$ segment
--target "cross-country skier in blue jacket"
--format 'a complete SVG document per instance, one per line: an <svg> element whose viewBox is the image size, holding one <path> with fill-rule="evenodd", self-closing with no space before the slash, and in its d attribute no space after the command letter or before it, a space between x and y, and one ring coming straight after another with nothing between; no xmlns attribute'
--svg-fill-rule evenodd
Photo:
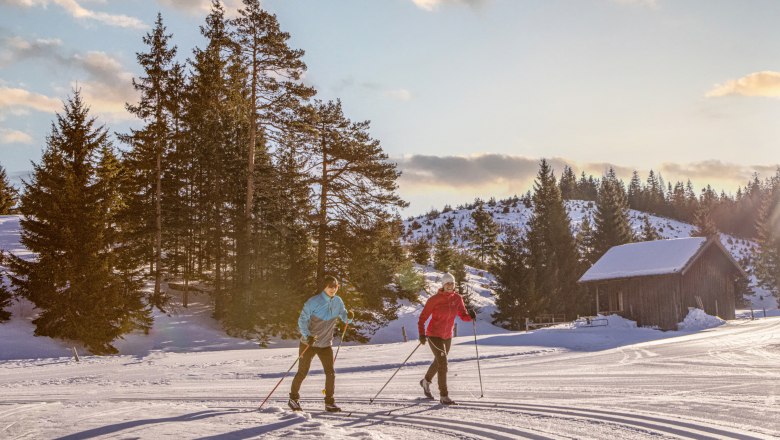
<svg viewBox="0 0 780 440"><path fill-rule="evenodd" d="M341 410L335 403L334 397L335 381L334 359L332 347L333 333L338 319L345 323L349 322L346 308L341 298L335 294L340 286L338 282L333 276L326 276L323 281L324 286L322 292L312 297L305 303L298 320L298 325L302 336L299 351L300 361L297 373L293 380L288 402L288 406L295 411L302 410L299 401L300 397L299 392L302 383L308 373L313 358L316 354L322 363L325 375L325 407L327 411L336 412Z"/></svg>

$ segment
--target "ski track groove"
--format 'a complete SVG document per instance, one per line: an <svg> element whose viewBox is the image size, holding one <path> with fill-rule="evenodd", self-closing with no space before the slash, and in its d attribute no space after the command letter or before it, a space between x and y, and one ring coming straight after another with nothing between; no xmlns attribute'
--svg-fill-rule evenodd
<svg viewBox="0 0 780 440"><path fill-rule="evenodd" d="M518 438L522 438L540 440L554 440L556 437L546 437L530 432L517 429L500 426L490 425L474 422L465 423L454 420L449 420L445 423L436 421L433 417L416 416L407 414L399 415L383 415L384 411L371 413L362 411L352 411L347 414L361 414L360 420L376 420L385 423L391 423L400 424L406 426L423 426L448 430L458 433L468 432L477 439L505 439L510 440ZM343 417L343 420L348 421L353 417ZM338 417L338 412L331 415ZM345 423L345 425L356 424L354 423ZM332 416L328 414L325 419ZM509 436L503 434L509 434Z"/></svg>
<svg viewBox="0 0 780 440"><path fill-rule="evenodd" d="M452 409L471 408L498 409L511 413L530 415L535 413L552 414L559 417L577 419L587 419L599 422L614 424L631 429L667 435L672 435L684 438L707 439L717 439L726 438L733 439L756 440L770 438L757 433L747 433L740 431L729 431L723 428L717 428L688 421L670 419L653 416L630 414L610 411L571 407L563 407L547 405L525 404L506 402L487 402L483 403L469 402L462 402ZM340 399L344 402L365 403L368 399ZM383 404L393 405L393 401L377 399Z"/></svg>
<svg viewBox="0 0 780 440"><path fill-rule="evenodd" d="M453 426L452 422L446 425L441 424L421 423L407 422L399 420L391 420L381 419L377 417L370 418L376 414L370 413L365 413L356 411L346 412L349 415L341 415L337 413L328 413L324 412L308 412L314 417L326 420L329 418L338 418L346 423L336 426L341 427L345 427L349 425L358 425L358 422L365 423L364 427L367 428L375 424L369 422L380 422L384 425L394 426L414 429L426 433L436 432L452 437L476 439L476 440L485 439L510 438L502 436L494 436L486 437L482 435L475 436L473 431L471 435L467 435L457 429L458 427L462 429L462 425ZM360 419L356 420L351 414L360 414L364 416Z"/></svg>

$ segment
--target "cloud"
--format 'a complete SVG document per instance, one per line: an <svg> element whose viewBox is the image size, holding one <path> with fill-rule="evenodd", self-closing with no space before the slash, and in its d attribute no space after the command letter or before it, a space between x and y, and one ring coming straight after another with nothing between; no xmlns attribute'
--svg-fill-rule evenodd
<svg viewBox="0 0 780 440"><path fill-rule="evenodd" d="M7 110L30 109L42 112L47 112L52 113L57 111L63 106L60 100L18 88L0 87L0 111Z"/></svg>
<svg viewBox="0 0 780 440"><path fill-rule="evenodd" d="M498 154L481 154L470 156L438 156L416 155L394 159L402 173L400 182L403 190L408 193L422 193L433 190L472 191L496 191L495 195L500 196L528 191L537 174L540 160L536 158ZM711 185L731 191L751 180L754 173L767 177L774 175L777 165L761 165L755 166L741 165L712 160L683 164L666 162L654 168L656 173L660 173L667 182L684 181L690 179L697 185ZM598 177L602 176L609 168L613 168L618 176L627 183L635 168L606 162L589 162L583 163L562 158L552 158L548 159L558 179L565 165L572 167L578 178L581 172ZM640 176L647 176L648 169L638 169Z"/></svg>
<svg viewBox="0 0 780 440"><path fill-rule="evenodd" d="M413 99L413 96L411 92L405 89L399 89L395 90L389 90L385 92L385 96L389 98L394 100L405 101L409 101Z"/></svg>
<svg viewBox="0 0 780 440"><path fill-rule="evenodd" d="M17 130L7 129L0 128L0 143L3 144L21 143L28 144L33 144L33 138L26 133Z"/></svg>
<svg viewBox="0 0 780 440"><path fill-rule="evenodd" d="M0 66L5 66L18 62L30 60L43 60L58 67L73 69L81 73L69 75L73 80L66 87L58 90L63 96L71 93L72 89L81 89L84 98L91 109L115 120L127 119L131 117L125 110L125 103L135 101L137 96L132 86L132 74L124 69L119 61L104 52L92 51L85 53L69 53L62 48L62 43L58 40L40 40L29 41L16 36L0 39L5 50L0 53ZM57 110L61 107L58 101Z"/></svg>
<svg viewBox="0 0 780 440"><path fill-rule="evenodd" d="M411 0L415 5L420 8L429 11L433 11L437 9L443 5L454 5L458 4L465 5L475 8L481 7L486 4L488 0Z"/></svg>
<svg viewBox="0 0 780 440"><path fill-rule="evenodd" d="M161 5L190 14L190 15L203 16L207 15L211 9L211 0L157 0ZM224 0L221 2L225 10L226 16L236 16L238 8L243 8L243 4L241 0Z"/></svg>
<svg viewBox="0 0 780 440"><path fill-rule="evenodd" d="M402 173L402 179L409 186L469 188L502 185L526 184L533 179L538 171L540 159L500 154L481 154L469 156L441 156L413 155L396 160ZM566 164L577 170L583 170L587 173L599 176L603 174L611 167L620 175L630 176L632 169L607 163L591 163L581 164L560 158L547 159L558 177Z"/></svg>
<svg viewBox="0 0 780 440"><path fill-rule="evenodd" d="M768 71L763 71L750 74L735 80L730 80L722 84L717 84L710 91L706 93L705 97L720 97L732 95L774 97L780 97L780 72Z"/></svg>
<svg viewBox="0 0 780 440"><path fill-rule="evenodd" d="M75 0L0 0L0 5L6 5L29 8L34 7L47 7L51 4L57 5L63 9L74 18L81 20L83 19L96 21L110 26L139 29L145 29L148 27L140 20L136 18L124 15L109 14L84 8Z"/></svg>

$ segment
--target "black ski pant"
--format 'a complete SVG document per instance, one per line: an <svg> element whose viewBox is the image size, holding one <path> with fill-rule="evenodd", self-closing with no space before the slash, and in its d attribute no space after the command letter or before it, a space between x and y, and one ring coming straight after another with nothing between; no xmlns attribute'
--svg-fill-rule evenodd
<svg viewBox="0 0 780 440"><path fill-rule="evenodd" d="M447 357L451 344L451 339L444 339L437 337L432 337L427 337L428 344L433 352L434 358L425 376L425 381L432 382L434 376L438 375L438 385L441 397L448 396L447 379L448 364Z"/></svg>
<svg viewBox="0 0 780 440"><path fill-rule="evenodd" d="M313 357L318 356L322 364L325 376L326 403L334 403L335 377L333 351L331 346L325 347L311 347L307 349L308 345L301 343L299 347L299 353L300 359L297 372L293 380L290 394L290 398L296 400L300 398L299 391L303 381L306 377L309 371Z"/></svg>

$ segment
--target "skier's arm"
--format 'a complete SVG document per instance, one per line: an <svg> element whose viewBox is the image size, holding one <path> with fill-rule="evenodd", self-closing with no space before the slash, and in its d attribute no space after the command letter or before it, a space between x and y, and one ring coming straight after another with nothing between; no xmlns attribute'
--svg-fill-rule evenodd
<svg viewBox="0 0 780 440"><path fill-rule="evenodd" d="M298 322L298 326L301 333L303 339L306 340L310 335L309 330L309 326L312 310L312 305L310 301L307 301L304 305L299 317Z"/></svg>
<svg viewBox="0 0 780 440"><path fill-rule="evenodd" d="M468 311L465 307L464 301L463 301L462 297L459 296L459 300L458 315L462 321L467 322L472 321L472 319Z"/></svg>
<svg viewBox="0 0 780 440"><path fill-rule="evenodd" d="M342 299L340 298L339 297L340 309L339 314L339 318L346 324L351 324L352 320L348 318L348 312Z"/></svg>
<svg viewBox="0 0 780 440"><path fill-rule="evenodd" d="M421 337L425 335L425 323L431 315L433 308L433 303L436 301L431 297L427 300L418 320L418 333Z"/></svg>

